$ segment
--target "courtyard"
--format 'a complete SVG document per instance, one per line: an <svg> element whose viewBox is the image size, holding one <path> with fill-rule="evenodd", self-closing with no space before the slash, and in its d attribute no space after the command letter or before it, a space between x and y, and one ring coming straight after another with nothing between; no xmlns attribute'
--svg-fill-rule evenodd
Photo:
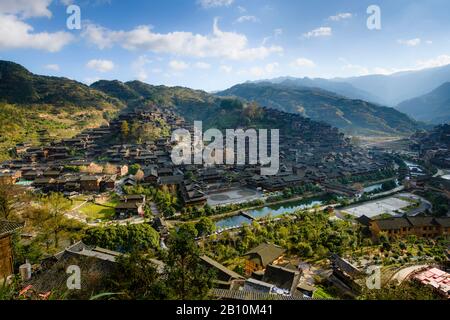
<svg viewBox="0 0 450 320"><path fill-rule="evenodd" d="M349 214L355 217L360 217L364 215L370 218L376 217L385 214L389 214L394 216L404 213L403 209L406 209L414 204L410 201L407 201L407 197L403 196L404 197L394 197L396 196L376 200L357 205L347 207L341 210L342 214L343 213Z"/></svg>

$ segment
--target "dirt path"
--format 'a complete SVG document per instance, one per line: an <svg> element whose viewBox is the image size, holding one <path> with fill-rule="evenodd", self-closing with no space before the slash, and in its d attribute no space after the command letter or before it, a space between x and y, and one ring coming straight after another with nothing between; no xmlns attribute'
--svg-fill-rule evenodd
<svg viewBox="0 0 450 320"><path fill-rule="evenodd" d="M391 281L397 281L398 283L402 283L406 278L414 272L424 268L428 267L428 265L415 265L417 266L413 266L402 269L395 274L394 274L390 280Z"/></svg>

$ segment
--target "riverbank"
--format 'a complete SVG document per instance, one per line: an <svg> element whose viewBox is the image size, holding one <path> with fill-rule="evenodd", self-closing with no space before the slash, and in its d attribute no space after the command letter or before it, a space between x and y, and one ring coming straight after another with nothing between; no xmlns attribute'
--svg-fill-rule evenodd
<svg viewBox="0 0 450 320"><path fill-rule="evenodd" d="M318 193L311 193L304 195L274 202L267 202L261 205L244 208L221 214L208 216L212 221L216 222L227 218L231 218L239 215L243 211L250 211L255 210L262 209L266 207L274 206L291 203L299 201L305 201L316 198L324 197L328 193L324 192ZM195 219L187 221L173 220L167 220L173 225L187 223L195 223L199 221L199 219Z"/></svg>

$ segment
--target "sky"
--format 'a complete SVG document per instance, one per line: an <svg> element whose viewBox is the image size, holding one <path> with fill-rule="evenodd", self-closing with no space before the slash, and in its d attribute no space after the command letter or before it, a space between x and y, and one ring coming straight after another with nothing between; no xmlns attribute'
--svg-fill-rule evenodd
<svg viewBox="0 0 450 320"><path fill-rule="evenodd" d="M0 59L18 62L36 74L67 77L89 84L100 79L128 81L138 80L157 85L179 85L209 91L221 90L242 82L286 76L331 78L357 76L371 74L389 74L400 71L422 69L450 64L450 0L334 0L145 0L0 0ZM74 22L72 11L68 14L67 10L72 4L80 7L80 29L67 28L67 20ZM373 11L367 11L373 4L379 8L381 29L368 28L367 20L373 17Z"/></svg>

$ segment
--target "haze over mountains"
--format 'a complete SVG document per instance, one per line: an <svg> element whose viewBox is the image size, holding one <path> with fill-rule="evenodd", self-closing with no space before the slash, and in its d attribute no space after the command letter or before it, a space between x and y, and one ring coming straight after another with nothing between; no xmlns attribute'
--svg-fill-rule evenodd
<svg viewBox="0 0 450 320"><path fill-rule="evenodd" d="M436 89L429 93L419 97L405 101L398 105L398 110L409 114L417 120L427 122L439 124L443 123L450 122L450 82L447 82Z"/></svg>
<svg viewBox="0 0 450 320"><path fill-rule="evenodd" d="M319 78L310 78L306 77L302 78L286 77L282 77L273 79L260 81L255 81L252 83L259 83L270 82L270 83L283 85L288 87L292 87L317 88L332 92L346 97L352 99L357 99L364 100L370 102L376 103L376 101L379 101L379 98L363 90L361 90L350 84L345 82L339 82L327 79Z"/></svg>
<svg viewBox="0 0 450 320"><path fill-rule="evenodd" d="M432 124L437 124L449 121L447 109L450 109L450 103L446 98L449 94L445 92L448 86L441 88L436 92L430 93L450 81L450 65L445 66L415 71L401 72L388 75L374 75L346 78L323 79L321 78L301 78L283 77L261 81L257 81L252 83L270 83L295 88L317 88L332 92L350 99L355 99L362 100L383 106L388 106L393 107L419 121L423 121ZM437 102L439 106L435 105Z"/></svg>
<svg viewBox="0 0 450 320"><path fill-rule="evenodd" d="M445 83L450 81L450 65L446 66L416 71L401 72L388 75L372 75L357 77L342 79L335 79L332 81L344 82L349 84L360 90L368 92L376 98L376 103L389 106L396 106L402 102L428 93Z"/></svg>

